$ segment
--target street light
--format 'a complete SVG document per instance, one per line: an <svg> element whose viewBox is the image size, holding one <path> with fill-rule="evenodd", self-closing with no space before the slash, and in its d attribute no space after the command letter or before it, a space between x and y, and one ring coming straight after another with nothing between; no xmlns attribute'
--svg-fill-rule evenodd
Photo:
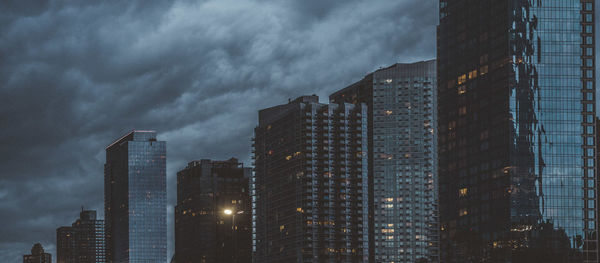
<svg viewBox="0 0 600 263"><path fill-rule="evenodd" d="M232 225L234 249L234 255L235 259L234 262L238 263L238 255L237 232L237 228L235 224L235 215L238 214L242 214L245 212L242 210L234 212L232 209L224 209L223 212L226 215L231 215L232 217Z"/></svg>

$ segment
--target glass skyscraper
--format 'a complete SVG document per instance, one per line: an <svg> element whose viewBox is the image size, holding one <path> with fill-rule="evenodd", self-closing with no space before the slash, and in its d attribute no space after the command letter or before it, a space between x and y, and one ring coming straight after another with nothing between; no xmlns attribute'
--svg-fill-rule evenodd
<svg viewBox="0 0 600 263"><path fill-rule="evenodd" d="M594 0L517 0L503 1L481 0L441 0L438 35L439 153L439 182L442 262L598 262L595 155L597 142L595 132Z"/></svg>
<svg viewBox="0 0 600 263"><path fill-rule="evenodd" d="M106 149L105 180L105 216L106 230L107 262L119 263L124 262L167 262L166 203L166 142L156 140L156 131L143 131L133 130L111 144Z"/></svg>
<svg viewBox="0 0 600 263"><path fill-rule="evenodd" d="M436 197L436 144L435 140L436 124L436 64L434 60L407 64L396 64L369 74L360 81L331 95L330 100L333 104L346 102L356 104L363 103L368 106L369 168L369 248L370 262L438 262L438 237Z"/></svg>

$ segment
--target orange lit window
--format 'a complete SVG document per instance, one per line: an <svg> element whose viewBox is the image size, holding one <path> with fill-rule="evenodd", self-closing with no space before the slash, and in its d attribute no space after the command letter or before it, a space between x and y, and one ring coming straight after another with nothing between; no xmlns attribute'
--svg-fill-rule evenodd
<svg viewBox="0 0 600 263"><path fill-rule="evenodd" d="M462 85L463 86L459 86L458 89L458 94L462 94L466 93L467 89L466 91L466 86Z"/></svg>
<svg viewBox="0 0 600 263"><path fill-rule="evenodd" d="M468 215L468 210L466 209L460 209L459 214L459 216L463 216Z"/></svg>
<svg viewBox="0 0 600 263"><path fill-rule="evenodd" d="M459 196L463 197L467 195L468 191L468 188L461 188L459 191Z"/></svg>
<svg viewBox="0 0 600 263"><path fill-rule="evenodd" d="M469 80L470 79L472 79L477 77L477 71L476 69L471 71L468 73Z"/></svg>
<svg viewBox="0 0 600 263"><path fill-rule="evenodd" d="M466 82L466 74L464 74L458 77L458 85L460 85Z"/></svg>

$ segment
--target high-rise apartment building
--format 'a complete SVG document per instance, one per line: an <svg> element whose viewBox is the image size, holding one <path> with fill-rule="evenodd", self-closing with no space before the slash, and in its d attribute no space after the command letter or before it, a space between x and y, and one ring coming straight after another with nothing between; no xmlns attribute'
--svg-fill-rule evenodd
<svg viewBox="0 0 600 263"><path fill-rule="evenodd" d="M42 245L39 243L35 243L31 250L31 254L23 256L23 263L52 263L52 258L51 254L45 252Z"/></svg>
<svg viewBox="0 0 600 263"><path fill-rule="evenodd" d="M224 161L203 160L190 162L186 168L177 173L177 205L175 209L175 260L179 263L192 263L196 262L215 263L250 263L252 254L252 219L250 192L250 178L252 174L252 168L247 168L235 158Z"/></svg>
<svg viewBox="0 0 600 263"><path fill-rule="evenodd" d="M70 227L61 227L57 229L57 241L56 245L57 249L57 263L106 263L105 249L104 221L96 219L96 211L81 209L80 216Z"/></svg>
<svg viewBox="0 0 600 263"><path fill-rule="evenodd" d="M439 181L442 262L598 262L596 191L595 89L594 0L519 0L503 1L481 0L440 0L440 24L438 29Z"/></svg>
<svg viewBox="0 0 600 263"><path fill-rule="evenodd" d="M360 81L331 95L329 100L333 103L367 104L368 110L369 210L370 262L437 262L439 255L438 246L436 170L436 64L434 60L406 64L397 64L376 71L366 76Z"/></svg>
<svg viewBox="0 0 600 263"><path fill-rule="evenodd" d="M259 123L255 130L254 154L255 162L255 185L256 219L255 223L256 247L254 262L268 263L275 262L365 262L367 255L367 170L367 109L365 105L339 104L320 104L316 95L300 97L286 104L264 109L259 112Z"/></svg>
<svg viewBox="0 0 600 263"><path fill-rule="evenodd" d="M167 262L166 201L166 142L156 140L156 131L145 131L133 130L111 144L106 149L105 180L105 211L106 251L107 262L119 263L124 262Z"/></svg>

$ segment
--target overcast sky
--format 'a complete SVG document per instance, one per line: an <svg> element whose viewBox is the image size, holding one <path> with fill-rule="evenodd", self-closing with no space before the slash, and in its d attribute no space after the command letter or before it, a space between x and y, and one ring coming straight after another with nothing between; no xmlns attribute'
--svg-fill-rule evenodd
<svg viewBox="0 0 600 263"><path fill-rule="evenodd" d="M435 26L437 22L437 0L380 0L376 1L274 0L140 1L104 1L100 4L91 4L98 1L1 1L0 10L0 262L22 262L22 255L28 253L34 243L39 241L55 257L55 228L69 225L77 218L81 206L97 210L103 216L103 181L104 147L131 129L154 129L167 144L169 259L173 250L173 207L175 199L175 173L191 160L203 158L222 159L237 157L249 165L253 129L257 121L257 110L286 102L288 98L317 93L325 103L328 94L356 81L377 68L399 62L411 62L435 58Z"/></svg>

